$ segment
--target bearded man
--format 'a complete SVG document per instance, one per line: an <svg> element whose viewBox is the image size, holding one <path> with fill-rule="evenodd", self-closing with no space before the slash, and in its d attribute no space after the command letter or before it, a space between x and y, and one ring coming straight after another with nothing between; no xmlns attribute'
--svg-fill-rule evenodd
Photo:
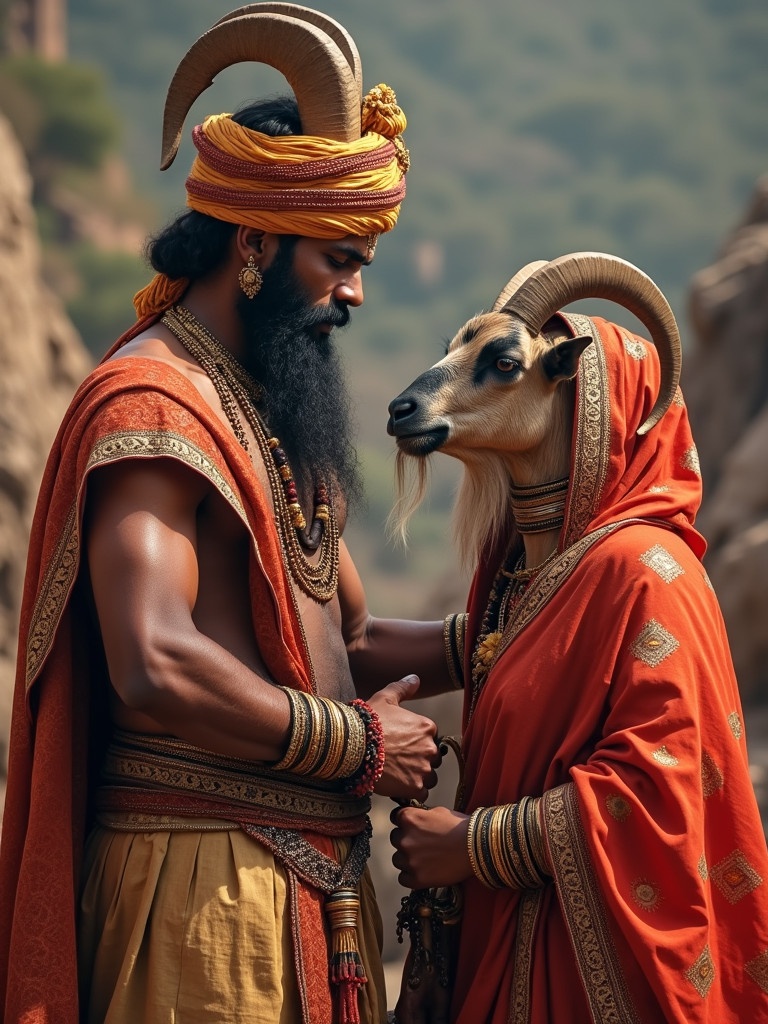
<svg viewBox="0 0 768 1024"><path fill-rule="evenodd" d="M186 185L190 209L148 247L157 278L135 298L139 318L82 385L62 424L46 470L32 533L23 611L1 869L0 982L6 1021L210 1022L382 1021L385 1013L378 916L367 870L371 790L403 800L426 797L438 758L434 723L399 706L417 692L420 674L441 690L450 682L441 624L371 620L357 573L339 535L359 488L343 380L331 336L363 301L361 273L373 260L378 235L394 227L405 190L404 116L386 85L362 97L357 49L341 26L313 11L283 3L245 7L219 22L190 49L171 86L166 111L164 165L171 163L189 104L219 70L249 56L283 70L296 95L209 118L192 133L198 154Z"/></svg>

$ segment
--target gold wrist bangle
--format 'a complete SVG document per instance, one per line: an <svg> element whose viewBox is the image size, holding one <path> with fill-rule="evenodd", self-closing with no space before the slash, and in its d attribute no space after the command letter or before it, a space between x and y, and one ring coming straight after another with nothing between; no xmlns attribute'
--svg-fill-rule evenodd
<svg viewBox="0 0 768 1024"><path fill-rule="evenodd" d="M445 618L443 624L443 644L448 674L454 688L459 690L464 688L463 656L464 652L464 639L466 627L467 613L454 613Z"/></svg>
<svg viewBox="0 0 768 1024"><path fill-rule="evenodd" d="M467 845L469 857L473 872L478 879L485 887L493 889L498 888L486 869L486 858L484 854L483 832L487 829L489 821L489 808L481 807L471 813L468 826Z"/></svg>
<svg viewBox="0 0 768 1024"><path fill-rule="evenodd" d="M319 699L312 695L304 695L306 703L308 718L307 735L296 761L290 770L299 775L312 775L323 761L323 752L327 731L325 710Z"/></svg>
<svg viewBox="0 0 768 1024"><path fill-rule="evenodd" d="M327 741L322 759L315 768L313 774L322 779L332 779L337 777L339 767L344 755L344 720L336 702L327 698L318 698L324 711L327 728Z"/></svg>
<svg viewBox="0 0 768 1024"><path fill-rule="evenodd" d="M273 770L284 771L299 775L311 776L324 780L344 779L354 776L362 767L366 750L366 731L364 723L353 707L334 700L309 694L286 687L280 687L288 696L291 713L291 731L286 752L280 760L271 766Z"/></svg>
<svg viewBox="0 0 768 1024"><path fill-rule="evenodd" d="M277 688L282 690L288 698L290 707L290 734L287 748L282 758L271 766L273 770L290 771L298 755L300 746L307 733L307 716L305 704L302 698L302 692L283 686Z"/></svg>
<svg viewBox="0 0 768 1024"><path fill-rule="evenodd" d="M349 778L359 772L362 767L366 748L366 733L365 726L361 718L353 708L343 703L340 708L345 720L346 727L344 755L339 768L338 778Z"/></svg>

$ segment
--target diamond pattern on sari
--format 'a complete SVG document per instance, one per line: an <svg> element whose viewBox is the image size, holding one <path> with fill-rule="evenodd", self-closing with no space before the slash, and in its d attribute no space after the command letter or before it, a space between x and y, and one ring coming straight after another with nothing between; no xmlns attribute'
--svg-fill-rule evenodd
<svg viewBox="0 0 768 1024"><path fill-rule="evenodd" d="M686 978L689 980L702 998L706 997L715 977L715 966L710 951L709 946L705 946L702 952L699 956L685 973Z"/></svg>
<svg viewBox="0 0 768 1024"><path fill-rule="evenodd" d="M661 544L656 544L638 557L642 563L651 569L666 583L670 583L679 576L684 574L684 570L669 552Z"/></svg>
<svg viewBox="0 0 768 1024"><path fill-rule="evenodd" d="M768 993L768 950L767 950L745 964L745 972L764 992Z"/></svg>
<svg viewBox="0 0 768 1024"><path fill-rule="evenodd" d="M652 618L643 627L640 633L631 646L631 650L635 657L651 667L657 666L680 646L679 641L658 622Z"/></svg>
<svg viewBox="0 0 768 1024"><path fill-rule="evenodd" d="M762 878L751 866L742 852L737 849L716 865L710 869L710 875L720 891L729 903L735 904L745 897L762 883Z"/></svg>

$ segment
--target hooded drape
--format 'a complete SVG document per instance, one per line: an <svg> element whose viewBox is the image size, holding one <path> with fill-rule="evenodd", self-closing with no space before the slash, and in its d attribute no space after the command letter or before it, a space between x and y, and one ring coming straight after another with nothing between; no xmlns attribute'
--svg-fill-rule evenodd
<svg viewBox="0 0 768 1024"><path fill-rule="evenodd" d="M512 803L524 796L542 797L541 818L553 882L535 891L489 890L474 878L467 882L452 1015L461 1024L568 1024L665 1021L689 1024L768 1019L768 855L749 774L740 700L718 602L701 562L706 546L693 524L702 493L699 466L681 393L654 430L636 436L658 393L659 371L655 348L642 339L603 320L566 315L571 331L594 338L580 360L568 498L557 555L528 587L508 622L493 665L480 691L466 694L464 714L465 791L462 810ZM475 575L470 593L465 678L493 579L508 549L488 550Z"/></svg>

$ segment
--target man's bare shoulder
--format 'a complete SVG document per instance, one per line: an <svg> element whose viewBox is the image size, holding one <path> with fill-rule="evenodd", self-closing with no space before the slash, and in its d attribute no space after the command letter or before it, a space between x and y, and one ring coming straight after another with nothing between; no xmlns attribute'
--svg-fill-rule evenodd
<svg viewBox="0 0 768 1024"><path fill-rule="evenodd" d="M218 412L221 407L213 385L207 375L172 333L159 322L154 324L119 348L106 360L107 364L127 359L136 358L155 360L169 366L184 375L193 385L211 408Z"/></svg>
<svg viewBox="0 0 768 1024"><path fill-rule="evenodd" d="M119 348L108 358L107 363L129 358L140 358L153 359L167 364L178 370L194 382L204 375L202 370L171 332L160 323L155 323Z"/></svg>

